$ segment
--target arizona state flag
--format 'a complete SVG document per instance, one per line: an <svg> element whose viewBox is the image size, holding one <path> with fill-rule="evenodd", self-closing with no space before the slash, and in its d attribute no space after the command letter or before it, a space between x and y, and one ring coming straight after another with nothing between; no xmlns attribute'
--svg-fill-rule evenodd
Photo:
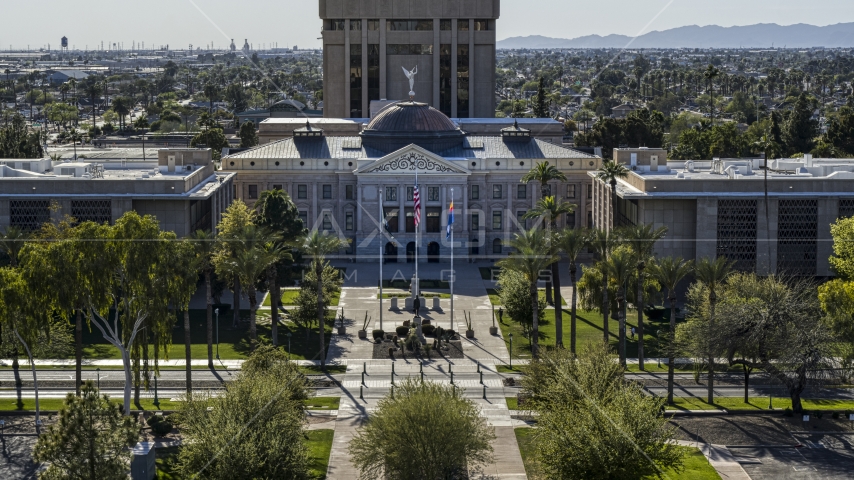
<svg viewBox="0 0 854 480"><path fill-rule="evenodd" d="M454 222L454 209L453 200L451 200L449 211L447 227L446 234L446 239L450 239L452 230L452 226Z"/></svg>

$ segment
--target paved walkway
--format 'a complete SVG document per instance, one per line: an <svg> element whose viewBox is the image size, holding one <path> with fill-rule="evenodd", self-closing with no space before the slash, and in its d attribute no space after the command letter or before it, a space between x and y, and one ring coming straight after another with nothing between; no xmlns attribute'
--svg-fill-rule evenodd
<svg viewBox="0 0 854 480"><path fill-rule="evenodd" d="M494 443L495 461L484 467L483 476L497 480L518 480L527 479L513 428L522 422L512 420L506 405L502 376L495 372L495 365L509 362L509 355L500 331L495 337L488 333L492 323L492 307L476 264L457 264L454 294L454 314L451 320L450 299L440 299L440 309L432 309L432 300L428 300L428 309L422 309L421 316L437 326L451 327L461 334L464 358L426 363L424 369L428 381L450 382L450 369L461 376L454 383L465 391L465 395L480 406L486 419L495 429L496 439ZM339 306L344 308L348 328L346 335L333 335L328 356L330 362L349 365L342 383L343 395L334 425L335 433L327 478L331 480L357 480L358 472L352 465L347 448L378 402L390 390L393 364L396 379L421 375L418 360L372 360L373 345L371 341L358 339L357 332L361 328L365 313L372 319L367 331L379 328L390 331L413 317L412 312L390 309L391 299L384 299L382 303L382 326L380 326L380 301L378 295L379 264L341 264L348 269ZM448 280L450 264L420 264L418 276L422 279ZM410 279L414 272L414 264L386 264L383 273L383 279ZM475 339L465 339L466 326L463 312L471 314ZM363 388L361 374L364 365L369 372ZM476 374L479 365L483 366L483 385ZM423 287L421 291L437 291ZM482 394L486 386L486 399ZM446 294L450 290L438 290Z"/></svg>
<svg viewBox="0 0 854 480"><path fill-rule="evenodd" d="M699 448L711 465L717 472L723 480L751 480L749 476L735 457L726 446L706 444L697 444L696 442L682 441L678 441L678 445Z"/></svg>

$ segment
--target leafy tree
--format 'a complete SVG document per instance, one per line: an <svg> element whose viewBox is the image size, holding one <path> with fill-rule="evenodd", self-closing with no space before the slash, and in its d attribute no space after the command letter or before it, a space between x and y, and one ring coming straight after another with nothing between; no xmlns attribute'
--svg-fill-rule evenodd
<svg viewBox="0 0 854 480"><path fill-rule="evenodd" d="M318 229L296 238L293 245L305 255L312 258L311 266L317 279L316 290L318 300L317 305L317 315L319 330L321 367L325 370L326 359L325 322L328 311L324 310L327 301L323 293L325 260L327 256L337 252L348 245L347 240L342 240L335 236L320 233Z"/></svg>
<svg viewBox="0 0 854 480"><path fill-rule="evenodd" d="M538 413L533 439L536 459L546 479L639 479L662 475L665 468L679 469L682 465L682 453L674 441L675 430L660 413L663 405L662 399L647 395L639 385L625 380L622 367L617 363L606 345L593 343L585 345L577 357L564 350L548 351L524 368L523 387L530 409Z"/></svg>
<svg viewBox="0 0 854 480"><path fill-rule="evenodd" d="M261 346L250 356L237 378L226 386L224 392L214 395L209 392L196 392L187 396L180 409L181 429L185 442L179 454L177 469L183 478L196 478L214 480L232 479L238 471L242 478L269 478L308 479L308 458L303 436L303 427L305 423L304 402L309 396L308 385L295 364L289 361L284 353L268 346Z"/></svg>
<svg viewBox="0 0 854 480"><path fill-rule="evenodd" d="M310 339L310 335L313 325L318 324L318 317L317 313L319 308L326 313L325 320L330 321L334 320L334 312L329 310L330 298L339 293L343 282L338 271L327 262L324 263L322 276L323 282L322 289L323 293L322 298L317 295L317 276L314 268L306 269L295 303L296 307L291 313L291 320L305 329L307 343Z"/></svg>
<svg viewBox="0 0 854 480"><path fill-rule="evenodd" d="M238 276L229 274L227 264L236 257L241 236L248 226L254 225L254 213L240 200L235 200L226 210L217 228L218 233L215 251L213 257L213 264L218 277L231 283L233 294L233 322L232 327L237 328L239 321L240 302L241 292L241 281Z"/></svg>
<svg viewBox="0 0 854 480"><path fill-rule="evenodd" d="M24 246L25 242L29 235L19 227L9 226L4 234L0 238L0 251L7 255L8 258L12 267L16 267L18 263L18 259L20 252Z"/></svg>
<svg viewBox="0 0 854 480"><path fill-rule="evenodd" d="M692 261L686 261L679 257L667 257L658 260L651 265L650 273L668 292L668 297L671 309L670 316L670 326L669 337L671 340L675 338L676 330L676 316L677 290L678 286L687 276L691 274L693 268ZM673 399L675 364L675 349L671 346L668 350L668 395L667 400L668 404L673 404Z"/></svg>
<svg viewBox="0 0 854 480"><path fill-rule="evenodd" d="M549 118L549 113L547 105L547 96L544 84L544 79L541 75L537 88L537 92L534 103L533 112L535 117L540 118Z"/></svg>
<svg viewBox="0 0 854 480"><path fill-rule="evenodd" d="M245 148L253 147L258 145L258 138L256 132L254 122L248 121L242 124L239 131L238 135L241 140L240 147Z"/></svg>
<svg viewBox="0 0 854 480"><path fill-rule="evenodd" d="M10 122L0 130L0 158L14 159L35 158L42 158L43 152L38 132L28 132L25 120L23 116L17 114L12 117Z"/></svg>
<svg viewBox="0 0 854 480"><path fill-rule="evenodd" d="M498 279L497 284L499 288L500 301L506 311L507 315L511 320L519 322L522 325L524 334L530 338L530 333L534 316L532 305L530 298L530 286L528 280L520 273L512 270L502 269ZM541 318L545 311L547 305L545 301L538 298L537 309L536 314L537 318Z"/></svg>
<svg viewBox="0 0 854 480"><path fill-rule="evenodd" d="M551 254L550 239L547 233L536 228L516 234L507 244L515 252L495 264L503 269L514 271L522 275L528 284L532 315L531 342L532 354L535 359L539 353L539 298L537 284L542 271L548 269L550 265L558 260L558 256Z"/></svg>
<svg viewBox="0 0 854 480"><path fill-rule="evenodd" d="M714 303L710 301L708 284L700 284L690 289L687 304L691 313L686 324L679 327L677 337L689 352L701 351L724 352L730 364L761 369L787 389L792 402L792 410L799 413L803 411L801 395L815 379L836 374L834 358L836 340L822 318L819 298L816 294L816 285L809 279L795 279L773 276L761 278L754 274L738 273L730 276L726 284L719 287L721 300Z"/></svg>
<svg viewBox="0 0 854 480"><path fill-rule="evenodd" d="M208 128L198 133L192 138L190 143L191 147L199 147L203 146L212 150L212 155L215 160L220 160L222 155L222 149L227 148L229 144L221 128Z"/></svg>
<svg viewBox="0 0 854 480"><path fill-rule="evenodd" d="M489 426L474 402L465 398L451 386L408 379L395 388L393 396L387 396L382 399L357 437L350 442L349 451L362 479L388 478L438 480L467 476L467 472L492 461L492 448L490 443L495 439L493 428Z"/></svg>
<svg viewBox="0 0 854 480"><path fill-rule="evenodd" d="M231 106L232 111L236 113L245 111L249 108L248 101L249 101L243 86L237 83L231 83L226 89L224 98Z"/></svg>
<svg viewBox="0 0 854 480"><path fill-rule="evenodd" d="M830 122L826 136L826 140L838 150L850 156L854 156L854 108L847 105L841 108L836 118Z"/></svg>
<svg viewBox="0 0 854 480"><path fill-rule="evenodd" d="M67 395L59 412L58 422L48 428L46 433L40 436L33 452L34 461L50 465L38 477L45 479L120 480L126 478L131 456L129 448L139 440L139 430L134 418L122 415L121 407L110 401L107 395L100 396L92 381L88 380L83 387L79 397L71 393Z"/></svg>
<svg viewBox="0 0 854 480"><path fill-rule="evenodd" d="M782 139L790 155L792 154L810 152L815 144L814 140L817 133L817 121L812 119L813 110L810 102L805 93L801 93L787 118L782 130Z"/></svg>
<svg viewBox="0 0 854 480"><path fill-rule="evenodd" d="M843 353L847 362L851 362L854 357L854 218L838 219L835 224L831 225L831 232L833 239L833 251L834 255L830 257L830 264L838 277L820 286L818 290L822 308L826 315L826 321L836 336L848 346L847 351Z"/></svg>
<svg viewBox="0 0 854 480"><path fill-rule="evenodd" d="M622 143L634 147L644 147L661 148L664 142L664 115L659 111L653 111L646 109L638 109L630 113L622 123Z"/></svg>

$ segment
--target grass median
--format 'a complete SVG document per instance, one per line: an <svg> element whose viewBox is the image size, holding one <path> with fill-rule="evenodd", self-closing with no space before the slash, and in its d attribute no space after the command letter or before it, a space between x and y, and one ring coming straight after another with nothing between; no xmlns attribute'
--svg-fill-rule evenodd
<svg viewBox="0 0 854 480"><path fill-rule="evenodd" d="M746 404L743 397L718 397L712 405L701 398L695 397L675 397L673 406L666 406L667 410L675 411L704 410L751 411L769 411L769 399L774 409L784 410L791 407L791 399L784 397L751 397ZM854 411L854 400L838 399L802 399L803 409L809 411Z"/></svg>

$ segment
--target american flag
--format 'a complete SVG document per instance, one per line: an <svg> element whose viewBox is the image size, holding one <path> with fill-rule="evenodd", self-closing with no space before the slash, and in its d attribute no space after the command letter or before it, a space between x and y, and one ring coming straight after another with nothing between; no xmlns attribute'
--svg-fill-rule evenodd
<svg viewBox="0 0 854 480"><path fill-rule="evenodd" d="M421 205L420 198L420 193L417 184L414 188L413 199L414 197L414 221L416 227L420 225L421 221L421 213L420 209Z"/></svg>

